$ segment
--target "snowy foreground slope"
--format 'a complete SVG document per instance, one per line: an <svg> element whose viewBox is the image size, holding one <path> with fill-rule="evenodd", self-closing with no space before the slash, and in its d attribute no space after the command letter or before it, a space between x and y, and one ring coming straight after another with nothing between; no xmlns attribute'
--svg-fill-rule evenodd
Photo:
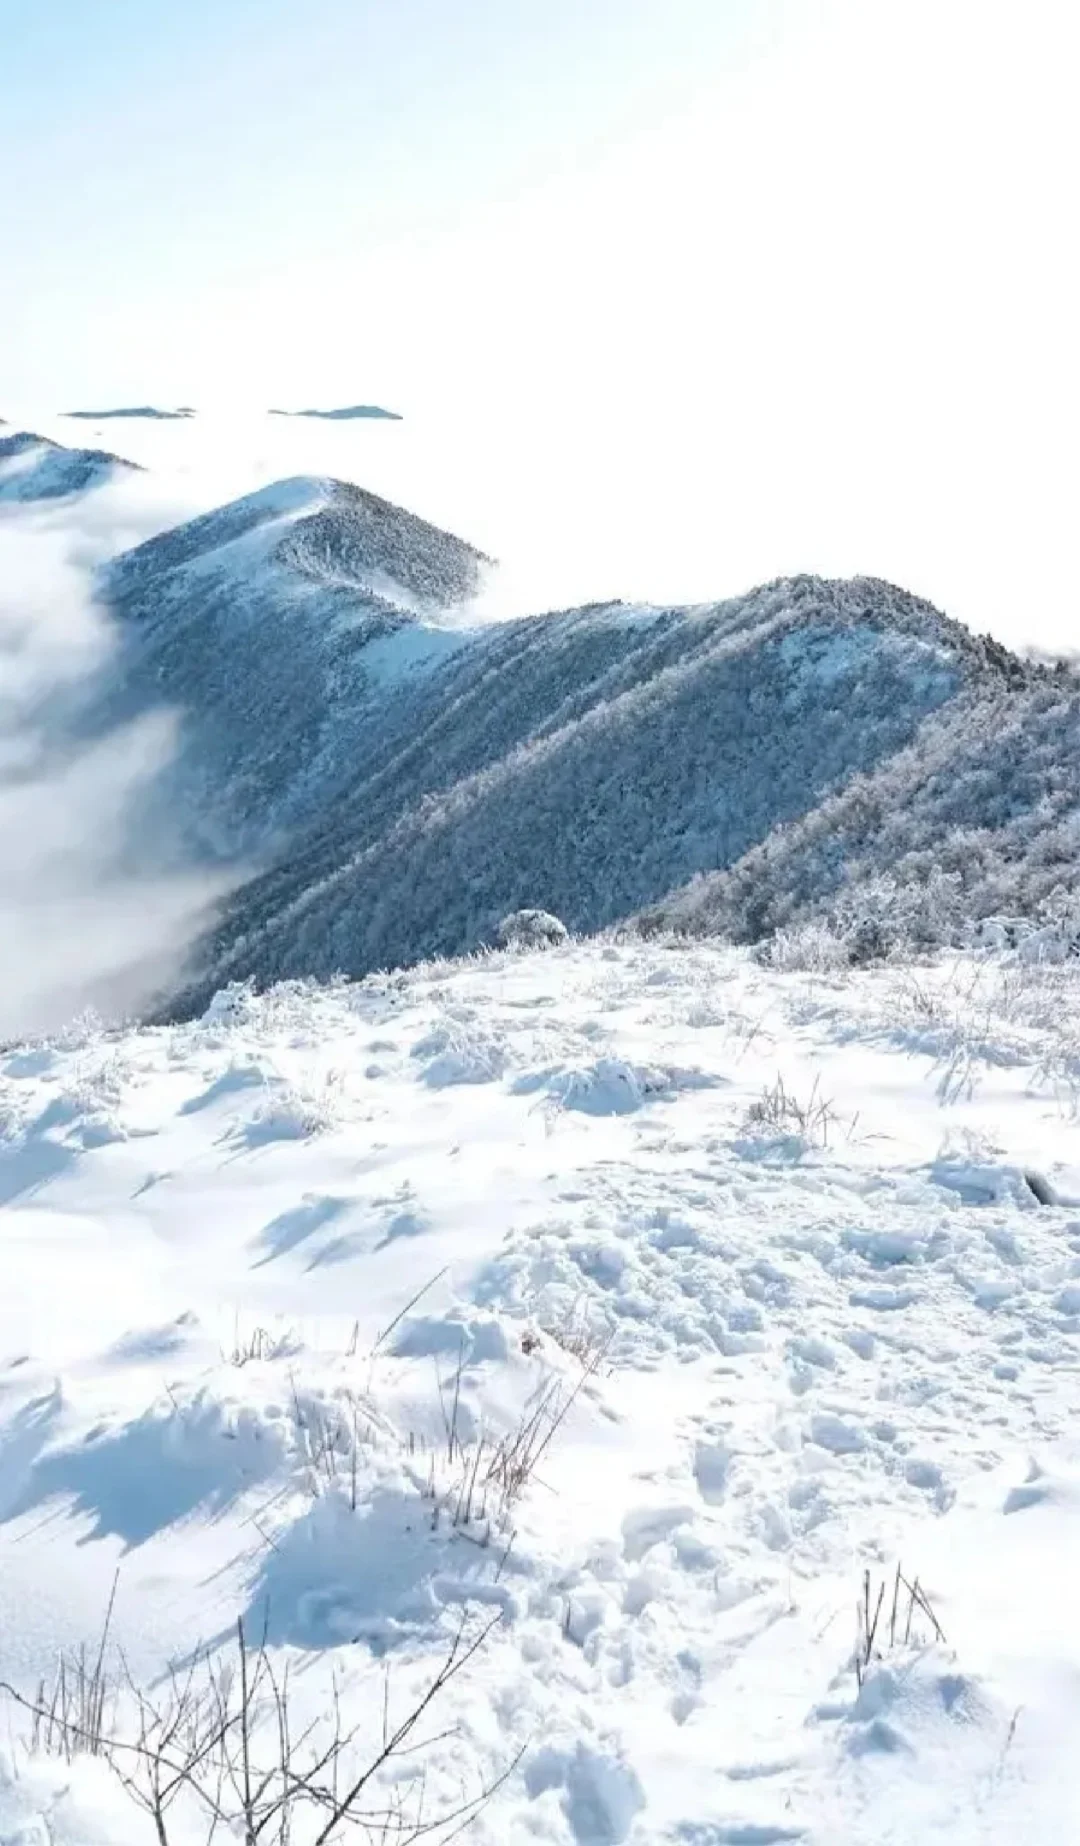
<svg viewBox="0 0 1080 1846"><path fill-rule="evenodd" d="M227 1660L238 1615L285 1675L297 1736L337 1707L360 1762L431 1681L461 1625L496 1624L366 1805L401 1816L374 1837L406 1839L505 1776L469 1836L489 1844L748 1846L1079 1840L1080 1634L1074 1563L1080 1538L1080 1203L1076 970L966 959L830 979L763 969L734 949L593 943L339 985L224 995L195 1023L7 1048L0 1065L0 1677L27 1699L81 1643L93 1652L116 1579L105 1675L132 1685L106 1701L106 1731L132 1738L136 1689L167 1703L166 1667L206 1643ZM152 1825L99 1760L27 1757L28 1714L5 1695L0 1842L71 1846L151 1840ZM182 1791L168 1821L173 1846L207 1839L206 1812ZM856 1684L857 1615L866 1573L878 1627ZM528 1428L537 1431L523 1481L505 1461ZM318 1839L324 1810L299 1815L296 1842ZM898 1564L928 1605L894 1592Z"/></svg>

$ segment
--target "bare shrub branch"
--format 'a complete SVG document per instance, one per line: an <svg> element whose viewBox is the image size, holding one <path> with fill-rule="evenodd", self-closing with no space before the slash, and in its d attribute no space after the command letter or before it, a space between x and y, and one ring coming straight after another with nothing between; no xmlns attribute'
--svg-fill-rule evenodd
<svg viewBox="0 0 1080 1846"><path fill-rule="evenodd" d="M390 1719L388 1683L384 1692L379 1743L356 1768L354 1747L360 1727L346 1725L336 1678L329 1712L295 1733L288 1666L277 1672L264 1635L256 1647L250 1647L241 1619L227 1659L200 1652L183 1671L171 1669L163 1689L152 1695L136 1684L122 1659L111 1677L105 1655L112 1612L112 1598L94 1664L61 1662L54 1688L31 1699L3 1681L0 1690L30 1721L29 1746L71 1762L78 1754L100 1756L147 1819L157 1846L170 1846L171 1813L178 1800L199 1815L206 1846L221 1832L250 1846L289 1846L301 1821L311 1846L331 1846L354 1831L371 1841L410 1846L424 1838L446 1841L471 1824L518 1765L520 1752L496 1779L431 1809L424 1756L455 1733L453 1726L428 1736L424 1721L486 1644L502 1616L497 1615L471 1633L465 1615L427 1688L395 1725ZM106 1730L103 1714L109 1704L126 1705L128 1725ZM421 1758L414 1774L403 1774L401 1764L413 1755ZM393 1783L382 1793L380 1776L393 1769Z"/></svg>

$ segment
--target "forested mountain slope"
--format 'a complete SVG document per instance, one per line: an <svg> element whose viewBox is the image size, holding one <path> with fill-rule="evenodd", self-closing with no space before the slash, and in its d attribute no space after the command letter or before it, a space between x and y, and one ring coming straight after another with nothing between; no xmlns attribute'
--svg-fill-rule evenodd
<svg viewBox="0 0 1080 1846"><path fill-rule="evenodd" d="M730 867L699 878L649 910L644 926L754 941L816 918L835 924L857 952L872 954L899 941L929 946L961 940L982 919L998 915L1033 917L1076 897L1080 864L1080 675L1063 662L1054 671L980 678L926 720L912 743L832 794L797 820L778 828Z"/></svg>
<svg viewBox="0 0 1080 1846"><path fill-rule="evenodd" d="M909 600L880 587L778 584L727 605L637 614L615 607L568 612L486 632L421 686L400 692L357 778L267 874L246 888L213 945L211 981L249 972L262 979L301 973L356 972L471 947L487 939L501 914L522 904L541 904L581 931L616 923L699 870L729 864L778 825L815 807L830 787L908 743L926 714L955 695L968 673L986 671L937 629L877 620L895 604L906 618L916 613Z"/></svg>
<svg viewBox="0 0 1080 1846"><path fill-rule="evenodd" d="M101 593L123 624L122 678L110 695L110 716L164 697L184 714L184 743L169 790L180 795L200 837L222 852L260 848L319 813L343 781L351 782L390 681L427 665L459 641L455 633L424 620L473 594L487 560L473 548L345 482L300 477L275 484L152 539L114 561L102 575Z"/></svg>
<svg viewBox="0 0 1080 1846"><path fill-rule="evenodd" d="M471 621L468 609L490 562L472 547L355 486L306 477L279 483L151 540L111 564L101 585L125 632L121 678L108 697L111 717L164 699L183 712L182 752L162 791L204 850L256 864L201 949L181 1009L231 978L356 974L488 943L501 916L519 906L543 906L580 932L627 923L755 937L850 898L886 871L960 909L1036 906L1070 868L1080 791L1078 689L1071 671L1024 662L902 590L873 579L785 578L719 604L662 608L601 604L492 625Z"/></svg>

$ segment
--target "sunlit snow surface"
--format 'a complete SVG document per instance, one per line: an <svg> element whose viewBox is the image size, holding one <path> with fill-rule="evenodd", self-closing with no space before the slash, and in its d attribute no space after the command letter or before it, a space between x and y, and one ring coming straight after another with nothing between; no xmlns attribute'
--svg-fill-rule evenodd
<svg viewBox="0 0 1080 1846"><path fill-rule="evenodd" d="M499 1846L760 1846L1072 1841L1078 1834L1080 1615L1073 1582L1080 1531L1080 1202L1078 970L965 959L835 978L765 970L734 950L600 942L331 986L226 995L193 1025L8 1046L0 1062L0 1677L31 1693L62 1651L94 1640L118 1569L114 1638L140 1685L244 1616L295 1662L302 1712L325 1708L336 1673L349 1719L381 1724L384 1672L400 1705L429 1679L466 1607L502 1617L429 1732L428 1799L491 1780L525 1752L470 1836ZM149 1826L97 1764L27 1763L14 1709L4 1718L0 1842L136 1845ZM444 1414L456 1395L459 1441L498 1440L554 1381L578 1395L520 1500L453 1529L460 1464L445 1461ZM852 1663L864 1570L891 1585L896 1564L920 1580L946 1639L898 1633L857 1688ZM312 1465L311 1430L336 1430L341 1467Z"/></svg>

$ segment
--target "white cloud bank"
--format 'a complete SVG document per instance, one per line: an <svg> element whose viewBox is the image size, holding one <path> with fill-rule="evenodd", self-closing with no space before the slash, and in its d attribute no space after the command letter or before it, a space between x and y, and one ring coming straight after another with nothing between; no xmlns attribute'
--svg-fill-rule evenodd
<svg viewBox="0 0 1080 1846"><path fill-rule="evenodd" d="M150 496L111 489L69 507L0 515L0 1040L53 1030L88 1007L110 1017L136 1010L150 1001L182 963L222 887L182 860L177 839L162 837L159 814L152 832L145 824L145 799L174 748L174 722L168 712L153 713L104 736L89 737L78 721L96 676L107 672L114 639L107 616L92 600L90 567L115 541L144 535L163 515Z"/></svg>

